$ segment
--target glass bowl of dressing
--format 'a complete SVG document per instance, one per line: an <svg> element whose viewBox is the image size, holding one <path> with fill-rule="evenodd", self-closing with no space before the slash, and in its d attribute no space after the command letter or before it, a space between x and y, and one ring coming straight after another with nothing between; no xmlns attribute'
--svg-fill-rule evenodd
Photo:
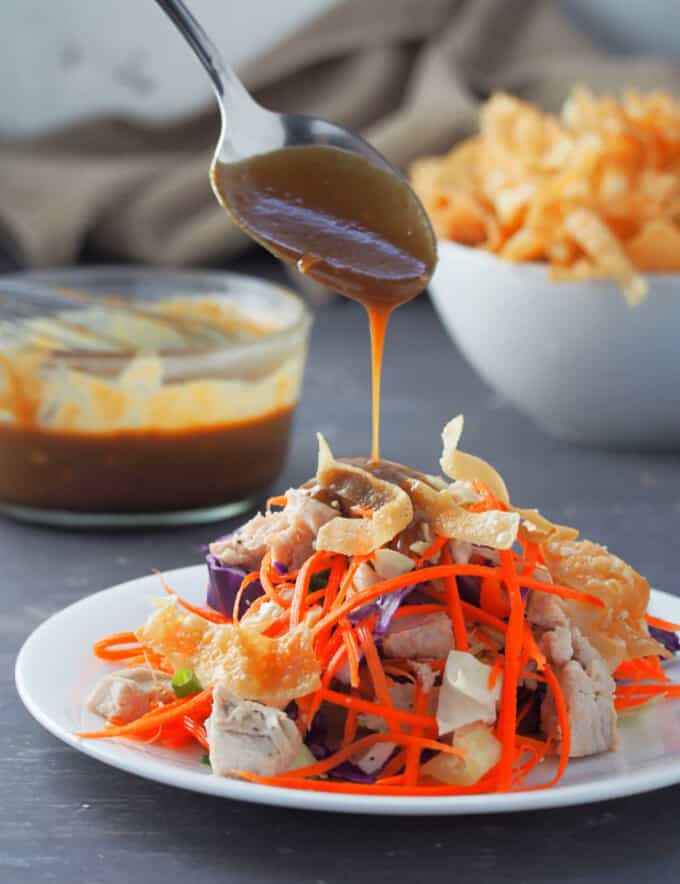
<svg viewBox="0 0 680 884"><path fill-rule="evenodd" d="M179 524L222 519L246 510L280 472L286 456L293 415L300 395L311 317L302 300L286 289L261 279L225 272L188 272L122 268L89 268L10 275L0 278L0 301L22 315L9 321L0 304L0 512L30 521L79 527ZM54 311L54 299L65 296L69 304Z"/></svg>

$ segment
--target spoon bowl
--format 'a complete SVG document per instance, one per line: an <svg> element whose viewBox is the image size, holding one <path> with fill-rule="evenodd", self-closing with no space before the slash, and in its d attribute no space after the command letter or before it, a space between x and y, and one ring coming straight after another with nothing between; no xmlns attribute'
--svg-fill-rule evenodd
<svg viewBox="0 0 680 884"><path fill-rule="evenodd" d="M218 102L221 116L221 132L213 158L211 179L218 201L224 205L223 197L216 188L214 171L217 166L236 163L254 156L290 147L318 145L336 148L358 154L374 166L397 176L411 190L403 173L356 132L321 118L295 113L277 113L264 108L254 100L234 71L224 60L219 51L200 24L182 0L156 0L189 44L208 73Z"/></svg>

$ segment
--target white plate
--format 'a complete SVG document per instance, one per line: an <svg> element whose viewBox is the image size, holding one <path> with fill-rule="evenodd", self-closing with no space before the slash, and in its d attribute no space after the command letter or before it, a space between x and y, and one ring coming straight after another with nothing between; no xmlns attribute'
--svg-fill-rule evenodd
<svg viewBox="0 0 680 884"><path fill-rule="evenodd" d="M115 767L166 784L213 795L280 806L331 811L384 814L462 814L508 812L592 802L648 791L680 782L680 701L666 702L620 722L621 748L618 752L571 762L560 786L548 790L519 793L441 797L404 797L358 796L283 789L218 778L200 763L200 752L169 750L122 741L85 741L74 736L75 731L97 728L102 721L83 708L83 698L95 682L110 666L92 657L91 643L109 633L134 629L144 621L150 610L149 599L162 593L157 575L149 575L89 596L49 618L27 639L16 662L17 690L30 713L48 730L74 748ZM168 572L164 575L171 586L191 602L200 603L204 601L205 571L201 565ZM677 622L680 618L680 599L654 590L650 609L657 615ZM553 761L540 766L540 780L551 776ZM680 660L672 665L670 675L680 681Z"/></svg>

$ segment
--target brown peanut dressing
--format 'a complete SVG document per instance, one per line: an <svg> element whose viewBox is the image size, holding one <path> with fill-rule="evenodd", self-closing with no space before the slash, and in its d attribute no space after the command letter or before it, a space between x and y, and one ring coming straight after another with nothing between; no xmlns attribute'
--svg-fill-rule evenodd
<svg viewBox="0 0 680 884"><path fill-rule="evenodd" d="M360 155L329 146L310 145L283 149L231 164L216 164L212 171L213 185L222 203L237 223L250 235L278 257L292 264L316 281L362 304L368 312L371 336L372 392L372 461L380 460L380 385L385 332L392 311L424 290L436 263L436 245L430 224L419 201L402 177L373 165Z"/></svg>

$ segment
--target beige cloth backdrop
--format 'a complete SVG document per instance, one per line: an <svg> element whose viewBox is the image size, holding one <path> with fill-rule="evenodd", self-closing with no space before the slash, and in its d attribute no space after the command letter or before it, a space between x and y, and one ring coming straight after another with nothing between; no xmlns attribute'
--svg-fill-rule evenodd
<svg viewBox="0 0 680 884"><path fill-rule="evenodd" d="M555 110L574 81L612 92L630 83L643 87L665 86L680 94L680 68L666 62L610 56L561 18L553 2L538 0L348 0L304 28L240 72L255 96L268 107L320 115L360 130L394 162L404 165L420 154L444 151L458 138L474 129L479 102L493 89L506 89ZM85 245L103 257L163 264L194 264L220 261L245 248L246 242L215 202L208 183L207 169L218 134L217 112L212 108L172 126L151 126L114 118L89 120L31 141L0 142L0 251L20 267L74 262Z"/></svg>

